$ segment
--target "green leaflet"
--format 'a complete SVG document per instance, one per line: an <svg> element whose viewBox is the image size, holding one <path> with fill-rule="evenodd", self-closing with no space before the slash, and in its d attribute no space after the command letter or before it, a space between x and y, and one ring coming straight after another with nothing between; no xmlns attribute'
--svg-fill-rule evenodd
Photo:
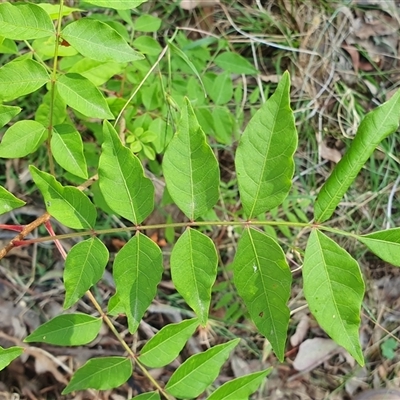
<svg viewBox="0 0 400 400"><path fill-rule="evenodd" d="M108 8L112 8L118 10L125 10L132 9L137 7L143 3L144 3L148 0L111 0L113 1L107 0L85 0L86 3L89 3L98 6Z"/></svg>
<svg viewBox="0 0 400 400"><path fill-rule="evenodd" d="M11 193L4 188L5 187L0 186L0 215L10 211L17 208L21 207L27 203L17 198Z"/></svg>
<svg viewBox="0 0 400 400"><path fill-rule="evenodd" d="M240 195L244 209L249 220L281 204L289 192L294 171L294 163L293 156L297 146L297 133L294 121L293 113L290 107L289 91L290 87L289 73L285 72L281 79L275 92L257 112L250 121L242 135L236 154L235 161Z"/></svg>
<svg viewBox="0 0 400 400"><path fill-rule="evenodd" d="M250 395L254 393L265 379L266 376L271 372L272 368L262 371L253 373L243 376L237 378L232 380L225 383L216 390L209 396L207 400L249 400Z"/></svg>
<svg viewBox="0 0 400 400"><path fill-rule="evenodd" d="M183 235L179 238L172 250L170 262L171 266L171 274L173 282L177 290L182 296L187 303L195 312L203 326L207 323L209 310L211 299L211 290L216 278L217 271L218 257L215 246L212 240L201 232L191 228L187 228Z"/></svg>
<svg viewBox="0 0 400 400"><path fill-rule="evenodd" d="M235 284L239 294L243 299L253 321L259 330L270 342L280 361L283 361L290 313L287 304L290 294L292 276L284 254L282 250L275 240L263 233L253 228L248 228L243 233L239 241L237 250L233 265Z"/></svg>
<svg viewBox="0 0 400 400"><path fill-rule="evenodd" d="M12 118L20 113L22 109L20 108L21 107L0 105L0 127L2 127L6 125Z"/></svg>
<svg viewBox="0 0 400 400"><path fill-rule="evenodd" d="M113 265L113 275L115 282L117 293L124 308L128 319L129 331L132 333L136 331L145 312L153 300L156 294L157 286L161 280L163 271L162 256L161 250L153 241L143 234L138 232L117 254Z"/></svg>
<svg viewBox="0 0 400 400"><path fill-rule="evenodd" d="M205 134L199 125L196 117L188 99L185 99L185 103L181 111L181 118L179 122L178 129L176 133L166 149L163 162L163 170L168 190L172 198L177 205L190 220L194 220L204 214L215 205L219 197L219 170L218 163L212 150L206 142Z"/></svg>
<svg viewBox="0 0 400 400"><path fill-rule="evenodd" d="M361 365L365 365L359 340L360 310L365 288L358 264L349 254L336 243L318 230L314 229L311 234L307 244L302 272L304 294L310 310L320 325L333 340L345 348L356 360Z"/></svg>
<svg viewBox="0 0 400 400"><path fill-rule="evenodd" d="M127 148L123 146L115 130L108 121L104 121L103 128L103 137L102 152L99 163L99 186L102 194L108 206L118 214L136 224L140 224L152 211L154 207L154 187L150 179L144 176L144 170L138 158Z"/></svg>
<svg viewBox="0 0 400 400"><path fill-rule="evenodd" d="M38 327L34 332L27 337L24 341L29 343L34 342L39 342L63 346L79 346L89 343L95 339L100 330L102 322L102 318L97 318L84 314L67 314L58 316Z"/></svg>
<svg viewBox="0 0 400 400"><path fill-rule="evenodd" d="M19 121L14 124L6 131L0 144L0 157L5 158L18 158L23 157L36 151L42 142L44 142L47 136L47 131L45 127L38 122L31 120L22 120L24 121Z"/></svg>
<svg viewBox="0 0 400 400"><path fill-rule="evenodd" d="M114 119L114 118L104 97L97 87L87 79L80 75L72 72L71 74L61 75L56 83L58 91L61 97L67 105L88 117L103 119Z"/></svg>
<svg viewBox="0 0 400 400"><path fill-rule="evenodd" d="M21 59L23 60L16 59L0 68L0 101L10 101L27 94L34 92L50 80L45 68L37 62L30 59ZM7 4L9 3L0 4L0 7Z"/></svg>
<svg viewBox="0 0 400 400"><path fill-rule="evenodd" d="M31 3L14 5L7 2L0 4L0 31L2 36L10 39L19 40L29 40L49 36L56 33L51 19L45 11L40 7Z"/></svg>
<svg viewBox="0 0 400 400"><path fill-rule="evenodd" d="M372 252L378 256L383 260L396 266L400 267L400 228L394 228L392 229L384 230L361 236L358 236L357 239L368 247Z"/></svg>
<svg viewBox="0 0 400 400"><path fill-rule="evenodd" d="M84 294L88 290L101 279L108 261L109 253L105 245L97 237L93 237L84 241L75 244L68 253L65 263L64 273L63 278L66 292L64 304L65 309L70 307L78 301Z"/></svg>
<svg viewBox="0 0 400 400"><path fill-rule="evenodd" d="M225 52L220 54L216 57L214 61L216 65L228 72L238 74L248 74L253 75L258 73L257 69L245 58L237 53L231 52Z"/></svg>
<svg viewBox="0 0 400 400"><path fill-rule="evenodd" d="M230 353L239 343L240 339L235 339L226 343L212 347L206 351L192 356L187 359L173 374L165 387L166 391L176 397L183 399L191 399L200 395L217 377L222 366L228 358Z"/></svg>
<svg viewBox="0 0 400 400"><path fill-rule="evenodd" d="M95 207L86 195L78 189L74 187L68 186L63 187L52 175L41 171L31 165L29 169L36 185L43 195L48 213L65 225L74 229L93 229L97 215Z"/></svg>
<svg viewBox="0 0 400 400"><path fill-rule="evenodd" d="M0 346L0 371L7 367L11 362L22 354L24 350L24 348L15 346L14 347L6 348L6 349Z"/></svg>
<svg viewBox="0 0 400 400"><path fill-rule="evenodd" d="M343 196L379 143L398 128L400 117L400 89L391 97L391 99L367 114L361 123L358 129L355 137L350 147L344 156L336 166L322 187L317 197L314 208L315 219L319 224L330 218Z"/></svg>
<svg viewBox="0 0 400 400"><path fill-rule="evenodd" d="M67 387L63 390L62 395L70 393L74 391L88 389L106 390L116 388L122 385L128 380L132 373L132 364L130 358L120 357L100 357L90 360L76 371Z"/></svg>
<svg viewBox="0 0 400 400"><path fill-rule="evenodd" d="M65 27L62 31L61 35L66 40L78 51L83 55L91 59L104 62L111 61L122 63L143 59L142 55L131 48L118 32L105 23L92 19L78 19Z"/></svg>
<svg viewBox="0 0 400 400"><path fill-rule="evenodd" d="M198 326L199 322L197 319L189 319L178 323L166 325L154 336L149 340L146 343L142 349L138 360L145 365L152 368L159 368L167 365L176 359L188 340L195 331Z"/></svg>
<svg viewBox="0 0 400 400"><path fill-rule="evenodd" d="M83 76L93 83L96 87L100 86L108 81L115 75L119 74L123 71L127 64L122 64L114 62L104 62L93 60L87 58L83 58L71 67L69 71L71 73L77 73Z"/></svg>
<svg viewBox="0 0 400 400"><path fill-rule="evenodd" d="M51 147L52 153L57 163L67 171L75 175L84 179L88 179L86 160L83 151L83 144L81 136L72 125L64 124L60 125L54 126L53 133L51 140Z"/></svg>

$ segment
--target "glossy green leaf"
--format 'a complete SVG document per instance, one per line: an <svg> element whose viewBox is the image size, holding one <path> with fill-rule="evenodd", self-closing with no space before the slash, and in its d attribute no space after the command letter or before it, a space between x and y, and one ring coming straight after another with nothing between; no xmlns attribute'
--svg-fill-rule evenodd
<svg viewBox="0 0 400 400"><path fill-rule="evenodd" d="M0 53L3 54L16 54L18 53L18 49L16 44L13 40L5 38L0 45Z"/></svg>
<svg viewBox="0 0 400 400"><path fill-rule="evenodd" d="M190 220L195 220L214 206L219 198L219 172L218 163L212 150L206 141L205 135L198 123L197 119L187 98L182 109L177 132L169 144L165 152L163 163L163 170L168 190L173 200Z"/></svg>
<svg viewBox="0 0 400 400"><path fill-rule="evenodd" d="M89 389L106 390L116 388L124 384L128 380L132 373L132 364L130 358L120 357L98 357L90 360L75 372L70 382L62 392L63 395L79 390Z"/></svg>
<svg viewBox="0 0 400 400"><path fill-rule="evenodd" d="M148 393L143 393L132 398L131 400L161 400L160 395L158 392L146 392Z"/></svg>
<svg viewBox="0 0 400 400"><path fill-rule="evenodd" d="M214 243L209 237L198 231L191 228L187 228L183 235L179 238L172 250L170 263L172 280L177 290L182 296L189 306L193 309L203 325L207 323L209 310L211 299L211 289L215 281L217 272L218 258Z"/></svg>
<svg viewBox="0 0 400 400"><path fill-rule="evenodd" d="M125 309L128 320L129 331L132 333L136 331L145 312L155 297L157 290L157 286L161 280L163 269L162 253L159 247L153 241L143 234L138 232L135 236L131 238L117 254L113 266L113 275L118 295Z"/></svg>
<svg viewBox="0 0 400 400"><path fill-rule="evenodd" d="M272 368L262 371L253 373L243 376L237 378L232 380L225 383L217 389L209 396L207 400L248 400L251 394L255 392L265 379L266 376L271 372Z"/></svg>
<svg viewBox="0 0 400 400"><path fill-rule="evenodd" d="M77 73L83 76L93 83L96 86L100 86L110 80L113 76L121 73L124 69L124 65L127 65L114 62L102 62L85 58L83 58L71 67L69 71L71 73Z"/></svg>
<svg viewBox="0 0 400 400"><path fill-rule="evenodd" d="M16 346L8 348L4 348L0 346L0 371L7 367L11 362L22 354L24 350L23 347L20 347Z"/></svg>
<svg viewBox="0 0 400 400"><path fill-rule="evenodd" d="M84 314L63 314L56 317L40 326L23 341L30 343L33 342L39 342L62 346L80 346L91 342L96 338L100 330L102 322L102 318L97 318Z"/></svg>
<svg viewBox="0 0 400 400"><path fill-rule="evenodd" d="M0 68L0 101L10 101L27 94L34 92L50 80L46 70L42 65L35 61L30 59L21 59L23 60L16 59ZM7 4L0 4L0 6Z"/></svg>
<svg viewBox="0 0 400 400"><path fill-rule="evenodd" d="M94 19L83 18L75 21L67 25L62 31L61 36L80 53L84 56L102 62L113 61L123 63L143 59L142 55L131 48L119 33L107 24Z"/></svg>
<svg viewBox="0 0 400 400"><path fill-rule="evenodd" d="M6 125L12 118L20 113L22 109L20 107L12 106L0 105L0 127L2 127Z"/></svg>
<svg viewBox="0 0 400 400"><path fill-rule="evenodd" d="M29 40L49 36L55 33L54 26L51 19L45 11L40 7L34 4L29 3L23 4L18 4L14 5L9 2L0 3L0 32L3 37L16 40Z"/></svg>
<svg viewBox="0 0 400 400"><path fill-rule="evenodd" d="M317 197L314 207L314 213L316 221L323 222L330 218L345 193L357 176L359 172L380 142L397 129L399 125L400 117L400 89L389 100L366 115L359 127L350 147L343 157L336 166L322 187Z"/></svg>
<svg viewBox="0 0 400 400"><path fill-rule="evenodd" d="M26 204L26 202L21 200L16 197L11 193L4 188L5 187L0 186L0 215L8 212L14 209L21 207Z"/></svg>
<svg viewBox="0 0 400 400"><path fill-rule="evenodd" d="M233 88L232 79L229 73L222 73L216 77L208 89L208 93L213 102L217 105L223 105L227 103L232 99L233 95Z"/></svg>
<svg viewBox="0 0 400 400"><path fill-rule="evenodd" d="M85 0L86 3L89 3L98 6L106 8L112 8L118 10L123 10L132 9L137 7L143 3L144 3L148 0Z"/></svg>
<svg viewBox="0 0 400 400"><path fill-rule="evenodd" d="M236 154L235 161L240 195L247 218L251 219L279 205L286 198L291 186L291 181L294 171L294 163L293 156L297 146L297 133L292 110L290 108L290 99L289 95L290 83L289 73L285 72L281 79L275 92L251 119L241 137Z"/></svg>
<svg viewBox="0 0 400 400"><path fill-rule="evenodd" d="M143 14L136 19L134 23L134 28L136 31L145 32L156 32L161 26L162 20L149 14Z"/></svg>
<svg viewBox="0 0 400 400"><path fill-rule="evenodd" d="M45 172L40 171L32 165L28 167L36 185L41 192L44 198L47 212L63 224L74 229L93 229L96 219L96 210L94 205L84 193L75 187L67 186L63 187L53 176Z"/></svg>
<svg viewBox="0 0 400 400"><path fill-rule="evenodd" d="M97 237L93 237L84 241L75 244L68 253L65 263L64 276L64 283L66 292L64 304L65 309L70 307L74 304L94 285L101 279L108 261L109 253L106 246Z"/></svg>
<svg viewBox="0 0 400 400"><path fill-rule="evenodd" d="M228 72L238 74L248 74L253 75L258 73L257 69L245 58L237 53L229 52L225 52L220 54L216 57L214 61L216 65Z"/></svg>
<svg viewBox="0 0 400 400"><path fill-rule="evenodd" d="M47 129L41 124L32 120L22 120L24 121L19 121L14 124L6 131L0 144L0 158L20 158L32 153L37 150L41 143L43 143L47 135Z"/></svg>
<svg viewBox="0 0 400 400"><path fill-rule="evenodd" d="M173 374L164 389L172 395L182 399L191 399L200 395L218 376L222 366L228 358L230 353L239 343L240 339L235 339L226 343L215 346L204 352L189 357Z"/></svg>
<svg viewBox="0 0 400 400"><path fill-rule="evenodd" d="M384 230L361 236L358 236L357 239L364 244L375 254L383 260L387 262L396 266L400 267L400 228L394 228L392 229Z"/></svg>
<svg viewBox="0 0 400 400"><path fill-rule="evenodd" d="M302 272L304 294L310 310L320 325L332 339L345 348L356 360L361 365L365 365L359 340L360 310L365 288L358 263L342 248L335 242L319 231L314 229L311 234L307 244Z"/></svg>
<svg viewBox="0 0 400 400"><path fill-rule="evenodd" d="M103 139L102 152L99 163L99 183L100 189L108 206L118 214L136 224L140 224L152 211L154 206L154 187L150 179L144 176L144 170L138 158L127 148L123 146L115 130L109 122L105 121L103 125Z"/></svg>
<svg viewBox="0 0 400 400"><path fill-rule="evenodd" d="M81 136L72 125L62 124L54 127L51 142L51 149L54 157L58 164L67 171L75 175L84 179L88 179L88 177L86 161L83 150L83 142Z"/></svg>
<svg viewBox="0 0 400 400"><path fill-rule="evenodd" d="M102 94L93 83L79 74L74 73L60 76L57 82L57 88L60 95L67 105L88 117L103 119L114 119L114 118L105 99Z"/></svg>
<svg viewBox="0 0 400 400"><path fill-rule="evenodd" d="M145 365L152 368L159 368L167 365L176 359L188 340L193 334L198 326L199 322L198 319L188 319L175 324L169 324L165 326L154 336L148 341L146 343L142 349L138 360Z"/></svg>
<svg viewBox="0 0 400 400"><path fill-rule="evenodd" d="M290 295L292 276L283 251L276 241L264 233L252 228L248 228L243 233L239 241L237 250L233 265L235 285L247 308L253 321L259 330L270 342L280 361L283 361L290 313L287 303Z"/></svg>

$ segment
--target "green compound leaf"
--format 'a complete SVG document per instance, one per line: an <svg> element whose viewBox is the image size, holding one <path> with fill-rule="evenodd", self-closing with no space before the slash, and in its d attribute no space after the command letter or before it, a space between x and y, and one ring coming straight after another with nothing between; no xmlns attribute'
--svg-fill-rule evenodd
<svg viewBox="0 0 400 400"><path fill-rule="evenodd" d="M17 122L6 131L0 144L0 157L5 158L18 158L23 157L36 151L40 145L45 141L47 134L46 128L38 122L31 120L25 120Z"/></svg>
<svg viewBox="0 0 400 400"><path fill-rule="evenodd" d="M230 52L224 52L217 56L215 60L215 64L226 71L231 73L240 74L252 74L250 75L258 74L258 71L247 59L236 53Z"/></svg>
<svg viewBox="0 0 400 400"><path fill-rule="evenodd" d="M23 341L30 343L33 342L39 342L62 346L80 346L91 342L96 338L100 330L102 322L102 318L97 318L84 314L66 314L64 315L60 315L45 323L38 328Z"/></svg>
<svg viewBox="0 0 400 400"><path fill-rule="evenodd" d="M89 360L89 361L76 371L67 387L63 390L62 395L70 393L74 391L89 389L106 390L116 388L122 385L128 380L132 373L132 364L130 358L120 357L102 357Z"/></svg>
<svg viewBox="0 0 400 400"><path fill-rule="evenodd" d="M362 236L358 236L357 239L364 244L375 254L383 260L395 266L400 267L400 228L394 228L388 230L376 232Z"/></svg>
<svg viewBox="0 0 400 400"><path fill-rule="evenodd" d="M22 109L20 108L21 107L0 105L0 127L2 127L6 125L12 118L20 113Z"/></svg>
<svg viewBox="0 0 400 400"><path fill-rule="evenodd" d="M154 187L150 179L144 176L144 170L138 158L127 148L123 146L115 130L109 122L105 121L103 125L103 139L102 152L99 163L99 186L106 202L111 209L123 217L136 224L140 224L153 210L154 206Z"/></svg>
<svg viewBox="0 0 400 400"><path fill-rule="evenodd" d="M84 294L88 290L101 279L108 261L109 253L106 247L98 238L94 237L75 244L68 253L65 263L64 275L63 278L66 292L64 304L65 309L70 307L78 301Z"/></svg>
<svg viewBox="0 0 400 400"><path fill-rule="evenodd" d="M321 223L330 218L343 196L354 180L379 143L398 128L400 119L400 89L391 97L391 99L366 115L359 127L350 147L342 159L338 163L325 183L322 187L317 197L314 208L315 220Z"/></svg>
<svg viewBox="0 0 400 400"><path fill-rule="evenodd" d="M198 319L189 319L179 323L166 325L154 336L145 344L138 359L145 365L151 368L160 368L167 365L176 359L188 340L195 331L199 323Z"/></svg>
<svg viewBox="0 0 400 400"><path fill-rule="evenodd" d="M163 163L163 171L169 193L176 204L190 220L194 220L204 214L215 205L219 197L219 170L218 163L210 146L207 144L205 135L200 126L188 99L185 99L185 103L182 109L177 132L169 144L165 152Z"/></svg>
<svg viewBox="0 0 400 400"><path fill-rule="evenodd" d="M87 166L83 150L83 142L80 134L72 125L64 124L54 126L51 142L51 149L56 162L67 171L75 175L84 179L88 179Z"/></svg>
<svg viewBox="0 0 400 400"><path fill-rule="evenodd" d="M102 62L113 61L123 63L143 59L142 55L131 48L118 32L105 23L92 19L85 18L76 20L65 27L62 31L62 37L67 41L80 53L84 56Z"/></svg>
<svg viewBox="0 0 400 400"><path fill-rule="evenodd" d="M36 185L43 195L48 213L66 226L75 229L93 229L96 219L96 208L86 195L78 189L74 187L68 186L63 187L53 176L45 172L40 171L35 167L31 165L29 169Z"/></svg>
<svg viewBox="0 0 400 400"><path fill-rule="evenodd" d="M37 5L39 6L49 15L52 20L57 20L59 15L60 8L60 4L53 4L41 3ZM64 4L63 3L62 12L62 16L67 16L71 14L76 11L82 11L78 8L73 8L69 7Z"/></svg>
<svg viewBox="0 0 400 400"><path fill-rule="evenodd" d="M239 343L240 339L236 339L223 344L215 346L202 353L197 354L190 357L174 372L165 388L167 392L176 397L183 399L190 399L195 398L201 394L218 376L222 366L228 358L230 353Z"/></svg>
<svg viewBox="0 0 400 400"><path fill-rule="evenodd" d="M283 360L290 313L287 304L290 294L292 276L284 254L280 246L269 236L252 228L247 228L239 241L236 255L233 263L234 281L239 294L243 299L253 321L259 330L270 342L272 347L281 362Z"/></svg>
<svg viewBox="0 0 400 400"><path fill-rule="evenodd" d="M17 198L11 193L4 188L5 187L0 186L0 215L8 212L14 209L21 207L27 203Z"/></svg>
<svg viewBox="0 0 400 400"><path fill-rule="evenodd" d="M130 400L161 400L160 396L158 392L146 392L148 393L143 393L134 397Z"/></svg>
<svg viewBox="0 0 400 400"><path fill-rule="evenodd" d="M85 3L89 3L100 7L108 8L112 8L118 10L125 10L132 9L137 7L143 3L144 3L148 0L85 0Z"/></svg>
<svg viewBox="0 0 400 400"><path fill-rule="evenodd" d="M162 253L159 247L150 239L146 236L138 232L134 237L129 240L116 256L113 266L113 275L118 295L127 315L129 330L132 333L136 331L145 312L155 297L157 290L157 286L161 280L163 270L162 257Z"/></svg>
<svg viewBox="0 0 400 400"><path fill-rule="evenodd" d="M182 296L189 306L193 309L203 325L207 323L209 310L211 299L211 289L215 281L217 272L218 258L214 243L209 237L198 231L191 228L187 228L183 235L179 238L172 250L170 262L172 279L177 290Z"/></svg>
<svg viewBox="0 0 400 400"><path fill-rule="evenodd" d="M29 59L25 59L21 60L17 59L0 68L0 101L10 101L27 94L34 92L50 80L45 68L37 62ZM0 4L0 6L5 5L8 3Z"/></svg>
<svg viewBox="0 0 400 400"><path fill-rule="evenodd" d="M92 82L80 75L75 73L60 76L56 84L60 95L67 105L88 117L103 119L114 119L114 118L105 99L101 93Z"/></svg>
<svg viewBox="0 0 400 400"><path fill-rule="evenodd" d="M0 28L1 36L11 39L18 40L28 40L50 36L55 33L54 26L51 19L45 11L40 7L30 3L13 5L8 2L0 4Z"/></svg>
<svg viewBox="0 0 400 400"><path fill-rule="evenodd" d="M15 346L14 347L6 348L6 349L0 346L0 371L7 367L11 362L22 354L24 350L23 347L19 347Z"/></svg>
<svg viewBox="0 0 400 400"><path fill-rule="evenodd" d="M227 382L221 386L210 395L207 400L248 400L251 394L255 392L272 370L272 368L262 371L253 373L240 377Z"/></svg>
<svg viewBox="0 0 400 400"><path fill-rule="evenodd" d="M294 163L293 156L297 146L297 133L292 110L290 108L290 99L289 95L290 83L289 73L285 72L281 79L275 92L257 112L250 121L242 135L236 154L235 161L240 195L247 217L250 219L272 209L282 203L290 190L292 177L294 172Z"/></svg>
<svg viewBox="0 0 400 400"><path fill-rule="evenodd" d="M365 365L359 340L360 311L365 289L364 284L358 264L348 253L335 242L319 231L314 229L311 234L307 244L302 272L304 293L310 310L320 325L332 339L345 348L356 360L361 365Z"/></svg>

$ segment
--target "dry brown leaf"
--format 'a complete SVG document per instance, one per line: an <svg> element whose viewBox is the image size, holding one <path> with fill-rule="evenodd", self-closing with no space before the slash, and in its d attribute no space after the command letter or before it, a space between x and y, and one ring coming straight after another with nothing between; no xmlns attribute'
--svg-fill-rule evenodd
<svg viewBox="0 0 400 400"><path fill-rule="evenodd" d="M332 355L340 348L333 340L329 339L317 338L312 339L308 339L301 344L299 348L299 351L293 363L294 368L299 371L303 371L312 369L324 362L326 358Z"/></svg>
<svg viewBox="0 0 400 400"><path fill-rule="evenodd" d="M320 144L320 154L321 158L337 163L341 160L342 156L340 152L336 149L328 147L325 142L326 141L322 141Z"/></svg>
<svg viewBox="0 0 400 400"><path fill-rule="evenodd" d="M354 397L354 400L400 400L400 390L392 389L380 389L376 390L371 390L363 392Z"/></svg>
<svg viewBox="0 0 400 400"><path fill-rule="evenodd" d="M296 332L291 336L290 341L291 345L294 347L298 346L303 341L307 334L309 327L310 318L305 313L301 316L299 324L297 325Z"/></svg>
<svg viewBox="0 0 400 400"><path fill-rule="evenodd" d="M192 10L197 7L201 7L212 6L219 3L219 0L182 0L180 4L180 7L185 10Z"/></svg>

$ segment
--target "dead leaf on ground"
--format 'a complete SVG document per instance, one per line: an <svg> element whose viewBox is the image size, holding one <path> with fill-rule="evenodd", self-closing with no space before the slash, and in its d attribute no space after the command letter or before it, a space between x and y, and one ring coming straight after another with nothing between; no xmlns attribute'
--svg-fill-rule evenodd
<svg viewBox="0 0 400 400"><path fill-rule="evenodd" d="M331 148L327 146L325 141L320 142L320 154L321 158L327 160L337 163L341 160L342 156L340 152L337 149Z"/></svg>
<svg viewBox="0 0 400 400"><path fill-rule="evenodd" d="M300 322L297 326L295 333L291 336L290 340L291 346L295 347L302 343L308 332L309 328L310 319L308 315L305 313L303 313L300 318Z"/></svg>
<svg viewBox="0 0 400 400"><path fill-rule="evenodd" d="M299 351L293 363L293 366L296 370L301 371L309 370L319 365L323 362L330 356L337 352L340 346L330 339L318 338L314 338L312 339L308 339L301 344L299 348Z"/></svg>

